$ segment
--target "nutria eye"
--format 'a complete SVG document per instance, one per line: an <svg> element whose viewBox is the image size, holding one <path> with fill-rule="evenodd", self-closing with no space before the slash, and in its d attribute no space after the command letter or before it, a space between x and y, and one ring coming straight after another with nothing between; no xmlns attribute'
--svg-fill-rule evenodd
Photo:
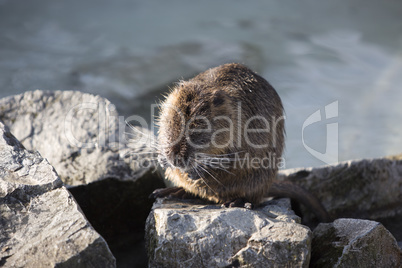
<svg viewBox="0 0 402 268"><path fill-rule="evenodd" d="M193 100L193 96L191 95L187 95L186 100L186 102L191 102Z"/></svg>
<svg viewBox="0 0 402 268"><path fill-rule="evenodd" d="M190 144L196 145L199 146L207 145L210 141L206 138L203 136L206 136L200 133L193 133L189 136L189 140Z"/></svg>

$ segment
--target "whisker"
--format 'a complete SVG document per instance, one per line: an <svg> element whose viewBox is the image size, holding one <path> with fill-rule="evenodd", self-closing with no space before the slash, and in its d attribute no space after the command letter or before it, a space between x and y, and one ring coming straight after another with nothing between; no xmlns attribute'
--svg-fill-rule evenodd
<svg viewBox="0 0 402 268"><path fill-rule="evenodd" d="M205 168L200 165L197 166L199 167L207 173L217 182L222 186L226 188L218 179L214 176Z"/></svg>
<svg viewBox="0 0 402 268"><path fill-rule="evenodd" d="M153 137L154 136L150 133L147 134L140 131L134 127L131 129L135 132L130 132L124 131L124 134L134 137L139 137L141 136L147 138ZM139 134L141 135L138 135Z"/></svg>
<svg viewBox="0 0 402 268"><path fill-rule="evenodd" d="M137 137L139 136L132 133L129 133L125 132L127 141L129 142L138 143L140 141L145 144L146 143L150 144L151 146L153 145L157 145L158 142L152 138L154 136L142 137Z"/></svg>
<svg viewBox="0 0 402 268"><path fill-rule="evenodd" d="M130 123L126 120L125 121L126 125L130 127L129 128L135 132L140 134L144 137L150 138L148 137L154 137L154 135L153 134L149 132L150 133L146 133L142 131L137 127L136 127ZM125 132L125 133L130 135L135 136L133 133Z"/></svg>
<svg viewBox="0 0 402 268"><path fill-rule="evenodd" d="M217 161L226 161L233 162L242 160L246 160L248 158L240 158L236 157L232 158L228 157L218 157L215 155L210 155L204 154L206 155L197 155L198 157L198 159L200 159L204 161L213 162L214 160Z"/></svg>
<svg viewBox="0 0 402 268"><path fill-rule="evenodd" d="M214 167L220 170L224 171L232 175L236 175L235 174L231 172L224 168L220 167Z"/></svg>
<svg viewBox="0 0 402 268"><path fill-rule="evenodd" d="M212 158L210 162L209 160L211 159L205 158L203 162L202 160L201 162L197 159L193 159L198 163L204 165L204 167L210 167L212 168L221 170L226 172L232 175L236 175L235 174L227 170L227 169L220 166L219 165L218 163L211 161L214 160L219 160L219 158ZM205 161L206 160L208 161Z"/></svg>
<svg viewBox="0 0 402 268"><path fill-rule="evenodd" d="M137 133L131 132L124 131L124 134L129 135L135 137L139 136L136 134ZM148 135L146 136L150 136L152 135ZM144 136L146 135L141 135Z"/></svg>
<svg viewBox="0 0 402 268"><path fill-rule="evenodd" d="M238 151L240 152L236 152L224 154L214 154L200 153L196 154L199 155L204 155L212 157L221 156L225 156L238 154L246 151Z"/></svg>
<svg viewBox="0 0 402 268"><path fill-rule="evenodd" d="M193 168L199 176L200 178L210 190L216 194L217 194L208 184L202 177L202 176L197 169L197 168L192 162L191 164Z"/></svg>
<svg viewBox="0 0 402 268"><path fill-rule="evenodd" d="M213 162L213 160L219 161L223 161L223 160L227 161L232 162L243 160L245 160L248 158L229 158L221 157L223 158L215 157L204 156L201 158L197 158L200 159L203 161Z"/></svg>

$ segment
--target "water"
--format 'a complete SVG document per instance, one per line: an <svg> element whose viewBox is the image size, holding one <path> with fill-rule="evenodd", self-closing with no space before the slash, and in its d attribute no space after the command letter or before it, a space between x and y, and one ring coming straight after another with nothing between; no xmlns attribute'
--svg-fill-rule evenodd
<svg viewBox="0 0 402 268"><path fill-rule="evenodd" d="M286 167L315 166L350 159L376 157L401 153L402 149L402 15L402 1L342 0L330 3L319 1L235 1L231 0L207 1L93 1L63 1L41 0L36 1L0 0L0 97L37 89L52 90L78 90L100 95L109 98L124 116L138 114L150 121L150 105L162 98L160 93L167 92L173 81L188 78L207 68L233 61L244 63L268 79L277 90L285 105L287 121ZM314 114L323 118L335 116L306 126L307 119Z"/></svg>

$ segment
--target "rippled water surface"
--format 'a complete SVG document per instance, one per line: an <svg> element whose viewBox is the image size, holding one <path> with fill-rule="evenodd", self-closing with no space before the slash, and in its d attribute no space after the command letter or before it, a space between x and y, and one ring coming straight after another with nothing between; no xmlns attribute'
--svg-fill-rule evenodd
<svg viewBox="0 0 402 268"><path fill-rule="evenodd" d="M106 97L116 104L121 114L127 116L138 114L150 121L150 105L156 102L174 81L191 76L207 68L233 61L244 63L268 79L277 90L285 104L287 132L286 167L315 166L355 158L377 157L402 152L402 1L333 1L329 4L322 1L209 1L76 1L53 1L49 0L29 1L0 0L0 97L37 89L56 90L81 90Z"/></svg>

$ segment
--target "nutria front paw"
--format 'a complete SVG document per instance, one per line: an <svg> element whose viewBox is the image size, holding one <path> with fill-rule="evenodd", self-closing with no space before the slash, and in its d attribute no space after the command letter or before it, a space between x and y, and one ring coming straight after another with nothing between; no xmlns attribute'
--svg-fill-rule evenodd
<svg viewBox="0 0 402 268"><path fill-rule="evenodd" d="M181 187L170 187L168 188L162 188L154 190L150 195L149 198L154 198L171 197L179 199L190 199L195 197L193 195L188 193Z"/></svg>

